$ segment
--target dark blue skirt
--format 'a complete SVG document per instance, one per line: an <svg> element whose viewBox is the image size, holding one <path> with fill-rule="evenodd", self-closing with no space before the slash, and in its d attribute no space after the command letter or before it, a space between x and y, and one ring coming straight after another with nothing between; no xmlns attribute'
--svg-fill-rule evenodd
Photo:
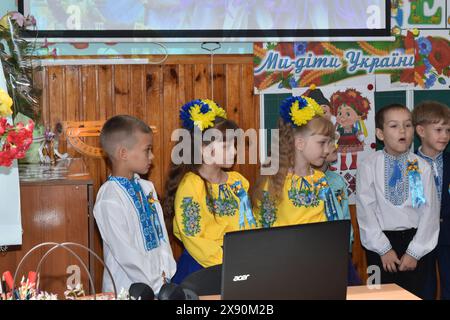
<svg viewBox="0 0 450 320"><path fill-rule="evenodd" d="M362 282L352 262L351 258L349 258L348 269L348 276L347 280L348 286L357 286L362 285Z"/></svg>
<svg viewBox="0 0 450 320"><path fill-rule="evenodd" d="M174 276L172 277L171 282L177 284L181 284L186 277L190 274L203 268L188 252L187 250L184 250L178 261L177 266L177 270Z"/></svg>

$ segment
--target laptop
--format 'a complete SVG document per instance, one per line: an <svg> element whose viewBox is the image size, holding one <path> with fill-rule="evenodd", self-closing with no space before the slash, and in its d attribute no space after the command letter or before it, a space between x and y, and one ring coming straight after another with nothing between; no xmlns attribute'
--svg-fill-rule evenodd
<svg viewBox="0 0 450 320"><path fill-rule="evenodd" d="M280 299L289 300L307 299L316 300L345 300L346 296L349 253L350 220L337 221L281 227L233 232L224 235L224 252L222 270L221 297L225 300L238 300L242 299L259 300L276 300Z"/></svg>

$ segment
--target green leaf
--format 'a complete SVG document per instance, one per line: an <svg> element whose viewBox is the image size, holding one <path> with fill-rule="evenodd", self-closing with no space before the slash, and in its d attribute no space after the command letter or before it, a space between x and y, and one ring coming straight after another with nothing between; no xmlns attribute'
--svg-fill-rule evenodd
<svg viewBox="0 0 450 320"><path fill-rule="evenodd" d="M439 77L438 80L439 83L443 85L447 84L446 83L446 82L445 78L441 77Z"/></svg>

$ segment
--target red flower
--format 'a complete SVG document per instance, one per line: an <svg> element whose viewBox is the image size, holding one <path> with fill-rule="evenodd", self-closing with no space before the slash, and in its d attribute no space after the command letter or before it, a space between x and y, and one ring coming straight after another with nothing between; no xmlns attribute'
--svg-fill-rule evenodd
<svg viewBox="0 0 450 320"><path fill-rule="evenodd" d="M412 33L413 32L408 31L406 37L404 39L404 46L405 50L412 49L416 48L415 47L415 43L414 36Z"/></svg>
<svg viewBox="0 0 450 320"><path fill-rule="evenodd" d="M0 136L1 136L6 132L7 126L7 119L5 118L0 118Z"/></svg>
<svg viewBox="0 0 450 320"><path fill-rule="evenodd" d="M279 51L281 56L293 58L291 59L295 59L294 46L292 42L281 42L277 44L277 46L276 50L278 50Z"/></svg>
<svg viewBox="0 0 450 320"><path fill-rule="evenodd" d="M448 67L450 64L450 47L447 40L438 38L434 38L430 36L426 37L431 41L432 45L432 49L429 56L429 60L431 64L436 70L440 74L442 74L444 68Z"/></svg>
<svg viewBox="0 0 450 320"><path fill-rule="evenodd" d="M316 55L323 55L324 51L324 49L322 46L321 42L308 42L307 51L311 51Z"/></svg>
<svg viewBox="0 0 450 320"><path fill-rule="evenodd" d="M33 135L34 123L30 120L28 124L19 123L14 126L12 126L7 123L5 118L0 118L0 132L2 136L7 136L3 143L0 153L0 166L11 166L13 159L20 159L25 157L26 153L32 143L33 139Z"/></svg>
<svg viewBox="0 0 450 320"><path fill-rule="evenodd" d="M400 75L400 82L405 83L414 83L414 77L415 69L413 68L409 68L403 70Z"/></svg>

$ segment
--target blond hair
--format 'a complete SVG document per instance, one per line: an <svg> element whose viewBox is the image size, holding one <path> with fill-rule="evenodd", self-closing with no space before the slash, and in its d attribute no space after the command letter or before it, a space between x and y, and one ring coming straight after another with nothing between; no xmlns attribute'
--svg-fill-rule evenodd
<svg viewBox="0 0 450 320"><path fill-rule="evenodd" d="M255 204L262 199L263 190L267 182L268 185L268 192L273 200L278 201L282 193L284 182L288 173L289 168L294 167L295 157L294 136L298 134L305 136L322 135L335 139L335 128L332 122L322 116L315 115L306 125L298 127L293 127L290 123L286 123L281 117L278 121L279 135L279 152L278 156L279 162L279 168L277 173L272 176L261 176L256 183L253 194L253 199ZM272 155L272 158L276 158L278 155Z"/></svg>

